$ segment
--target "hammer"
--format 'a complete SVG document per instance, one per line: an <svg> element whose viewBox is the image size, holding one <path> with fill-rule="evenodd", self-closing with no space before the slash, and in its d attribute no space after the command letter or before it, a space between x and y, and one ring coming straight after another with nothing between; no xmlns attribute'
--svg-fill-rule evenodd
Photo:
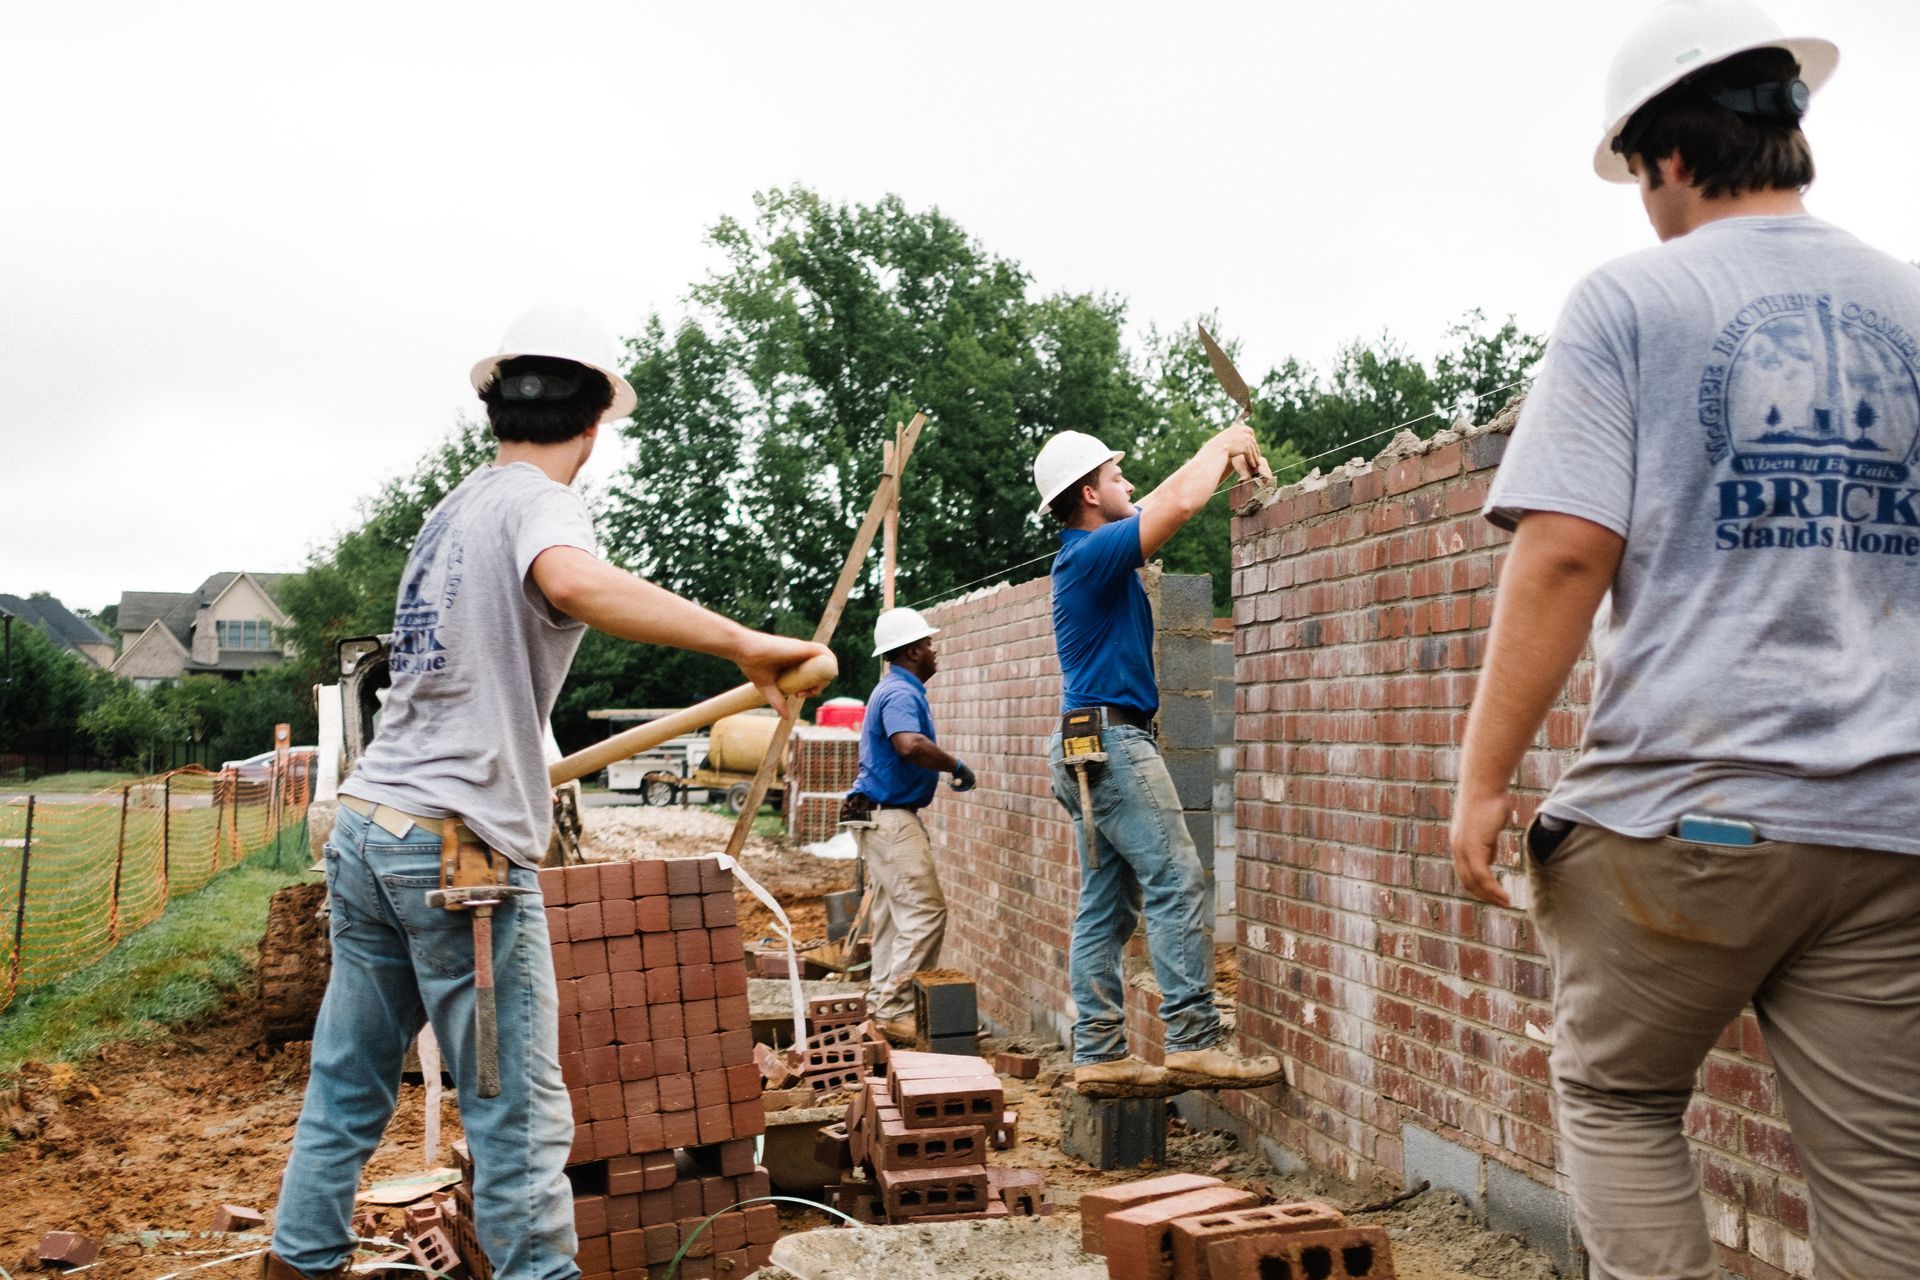
<svg viewBox="0 0 1920 1280"><path fill-rule="evenodd" d="M475 1018L478 1096L487 1098L497 1097L501 1091L497 1051L497 1030L492 961L491 911L511 896L535 896L538 890L504 884L446 888L427 891L424 897L428 906L456 911L471 911L475 962Z"/></svg>

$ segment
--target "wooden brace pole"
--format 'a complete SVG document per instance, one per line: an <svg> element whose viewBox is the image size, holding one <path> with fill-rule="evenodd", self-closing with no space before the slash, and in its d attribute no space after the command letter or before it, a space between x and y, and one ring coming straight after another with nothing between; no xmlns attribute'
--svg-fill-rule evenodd
<svg viewBox="0 0 1920 1280"><path fill-rule="evenodd" d="M890 467L885 467L867 512L847 556L840 575L812 637L816 643L830 643L858 575L886 513L897 498L900 479L926 420L924 414L917 413L901 434ZM742 850L802 708L799 699L791 699L752 783L747 800L738 817L726 849L727 856L738 859Z"/></svg>

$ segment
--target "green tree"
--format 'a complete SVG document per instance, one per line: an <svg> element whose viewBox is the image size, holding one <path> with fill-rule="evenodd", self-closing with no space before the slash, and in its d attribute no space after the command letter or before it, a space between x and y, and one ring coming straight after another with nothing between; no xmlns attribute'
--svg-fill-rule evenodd
<svg viewBox="0 0 1920 1280"><path fill-rule="evenodd" d="M117 682L105 697L81 716L77 726L88 735L98 753L146 774L154 772L170 746L183 736L182 722L157 700L123 681Z"/></svg>
<svg viewBox="0 0 1920 1280"><path fill-rule="evenodd" d="M0 752L31 754L65 750L79 746L78 722L87 711L105 696L115 680L80 657L59 647L36 625L17 618L12 625L11 679L0 680Z"/></svg>
<svg viewBox="0 0 1920 1280"><path fill-rule="evenodd" d="M1040 519L1026 500L1033 456L1048 434L1067 428L1095 431L1126 448L1148 421L1152 408L1122 341L1123 304L1089 294L1032 299L1026 274L1011 260L991 254L938 210L912 211L894 196L870 205L836 205L798 187L761 193L751 222L723 219L710 234L724 265L691 294L695 313L671 331L655 316L631 345L640 406L628 431L636 459L606 509L611 554L655 581L750 624L797 635L812 630L879 478L883 442L917 409L930 417L906 474L897 590L903 602L941 598L973 580L1047 551ZM863 688L878 671L865 642L879 607L877 555L848 605L836 640L847 689ZM683 673L638 655L625 660L627 702L681 701L695 692L674 681Z"/></svg>

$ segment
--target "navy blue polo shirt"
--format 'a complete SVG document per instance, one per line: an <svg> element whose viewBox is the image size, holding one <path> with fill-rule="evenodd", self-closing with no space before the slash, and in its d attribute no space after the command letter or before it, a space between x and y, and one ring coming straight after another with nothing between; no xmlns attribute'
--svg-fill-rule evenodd
<svg viewBox="0 0 1920 1280"><path fill-rule="evenodd" d="M1063 672L1063 712L1096 705L1116 705L1152 716L1158 709L1158 689L1153 662L1153 621L1151 607L1136 571L1143 565L1139 507L1133 516L1092 530L1064 529L1060 533L1061 548L1051 568L1053 627Z"/></svg>
<svg viewBox="0 0 1920 1280"><path fill-rule="evenodd" d="M923 682L896 664L890 668L870 696L862 732L859 770L853 789L880 804L920 808L933 800L941 774L906 760L891 746L891 734L913 731L935 740L935 730Z"/></svg>

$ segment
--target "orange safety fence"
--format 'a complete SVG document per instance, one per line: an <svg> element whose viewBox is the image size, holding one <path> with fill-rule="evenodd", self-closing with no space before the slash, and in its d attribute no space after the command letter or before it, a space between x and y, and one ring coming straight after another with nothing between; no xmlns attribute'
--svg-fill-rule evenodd
<svg viewBox="0 0 1920 1280"><path fill-rule="evenodd" d="M309 761L254 781L232 772L210 773L196 766L129 782L92 795L32 794L0 803L0 981L0 1011L9 1004L17 990L53 982L99 961L128 935L164 914L171 897L201 889L220 873L284 839L299 845L293 856L305 858L304 822L312 791Z"/></svg>

